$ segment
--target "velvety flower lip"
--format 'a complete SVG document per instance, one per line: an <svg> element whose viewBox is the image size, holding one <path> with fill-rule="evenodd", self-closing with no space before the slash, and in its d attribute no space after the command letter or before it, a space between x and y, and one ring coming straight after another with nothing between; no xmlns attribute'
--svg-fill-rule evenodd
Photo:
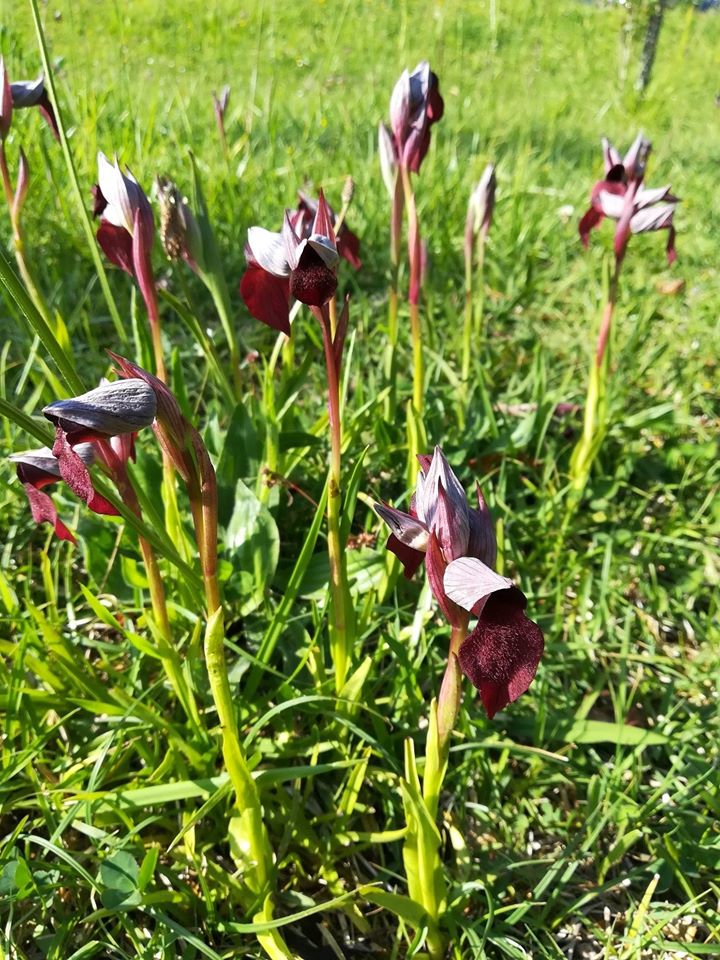
<svg viewBox="0 0 720 960"><path fill-rule="evenodd" d="M111 437L119 434L132 433L152 423L155 417L157 404L155 392L142 379L126 379L104 384L80 396L54 402L43 408L43 413L52 423L62 428L71 444L90 439Z"/></svg>
<svg viewBox="0 0 720 960"><path fill-rule="evenodd" d="M500 576L476 557L462 557L448 564L444 576L444 588L447 595L454 603L478 617L476 627L462 643L458 656L461 669L479 691L489 717L526 692L534 677L544 650L544 639L541 629L525 615L527 601L523 593L507 578Z"/></svg>
<svg viewBox="0 0 720 960"><path fill-rule="evenodd" d="M43 486L55 482L61 478L58 461L48 446L24 451L10 455L9 459L17 465L18 478L23 482L29 482L36 486ZM86 466L91 466L95 459L95 450L92 443L86 442L77 445L75 449L77 454Z"/></svg>

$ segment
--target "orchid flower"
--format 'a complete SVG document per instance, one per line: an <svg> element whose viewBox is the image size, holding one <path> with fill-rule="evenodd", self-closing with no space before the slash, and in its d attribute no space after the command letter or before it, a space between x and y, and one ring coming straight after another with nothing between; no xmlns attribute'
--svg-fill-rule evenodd
<svg viewBox="0 0 720 960"><path fill-rule="evenodd" d="M393 157L395 163L417 174L429 148L432 125L443 117L444 103L439 91L439 81L437 75L431 71L428 61L421 61L411 74L405 69L394 87L390 102L390 116L392 135ZM383 161L383 147L387 153L387 141L381 145L381 161L386 162L388 158Z"/></svg>
<svg viewBox="0 0 720 960"><path fill-rule="evenodd" d="M252 316L277 330L290 335L289 312L290 296L312 307L323 307L333 296L337 287L337 267L339 256L329 208L321 191L309 236L301 239L293 226L290 212L286 211L282 232L277 233L255 226L249 229L245 253L248 265L240 284L240 292Z"/></svg>
<svg viewBox="0 0 720 960"><path fill-rule="evenodd" d="M359 257L360 247L360 241L356 234L349 229L343 221L337 229L338 218L332 207L328 204L328 211L335 236L338 255L345 260L356 270L361 269L362 263ZM318 210L318 202L300 190L298 206L290 215L290 220L296 234L302 239L310 239L314 229L314 223Z"/></svg>
<svg viewBox="0 0 720 960"><path fill-rule="evenodd" d="M471 194L469 201L466 220L465 241L466 256L472 258L473 242L482 232L486 235L491 225L495 204L496 180L495 167L492 163L488 163L477 185Z"/></svg>
<svg viewBox="0 0 720 960"><path fill-rule="evenodd" d="M98 183L94 190L94 215L100 217L100 224L97 233L98 242L110 261L140 281L149 272L150 256L154 235L154 224L151 206L145 193L129 170L125 174L121 171L117 158L112 164L103 153L98 152Z"/></svg>
<svg viewBox="0 0 720 960"><path fill-rule="evenodd" d="M146 307L150 327L157 374L162 380L166 379L158 300L151 259L154 236L154 218L148 198L130 171L122 172L116 157L113 165L101 151L98 155L98 184L93 187L94 215L100 217L100 224L96 235L99 245L110 261L133 277L137 282Z"/></svg>
<svg viewBox="0 0 720 960"><path fill-rule="evenodd" d="M489 718L525 692L533 679L544 648L542 630L525 615L526 597L510 580L495 573L496 544L490 512L478 487L478 508L469 508L464 491L440 449L436 447L432 456L419 456L420 467L415 494L408 513L377 503L374 509L392 532L387 546L403 563L407 577L411 577L424 560L431 590L452 628L463 628L470 612L477 617L477 625L459 647L458 660L462 671L479 691Z"/></svg>
<svg viewBox="0 0 720 960"><path fill-rule="evenodd" d="M13 109L22 109L37 106L53 132L55 138L59 140L59 132L56 119L44 82L42 74L34 81L18 81L10 84L4 64L3 58L0 56L0 139L4 140L10 128Z"/></svg>
<svg viewBox="0 0 720 960"><path fill-rule="evenodd" d="M17 475L24 487L30 506L33 519L38 524L45 522L52 524L57 538L76 544L76 539L59 517L55 506L50 496L42 489L65 478L62 473L60 461L48 446L11 455L9 459L16 464ZM87 469L95 460L95 449L91 443L78 444L73 456L80 462L83 475L87 475L87 484L84 484L82 497L90 509L99 514L110 515L117 515L115 508L93 489Z"/></svg>
<svg viewBox="0 0 720 960"><path fill-rule="evenodd" d="M646 161L652 145L640 134L622 161L616 150L607 140L603 140L605 179L596 183L591 194L591 205L580 221L578 230L584 246L588 245L590 232L606 217L616 221L614 248L616 259L620 262L624 257L631 234L668 229L667 254L668 262L673 263L676 258L673 217L678 200L670 191L669 185L651 190L643 186Z"/></svg>
<svg viewBox="0 0 720 960"><path fill-rule="evenodd" d="M44 415L55 425L56 437L51 453L56 458L59 474L75 494L97 512L117 512L113 509L98 511L95 505L99 495L95 493L86 464L74 448L80 443L96 442L103 460L113 474L118 466L123 466L133 452L133 438L136 431L152 423L156 413L156 401L154 392L139 379L129 381L105 382L95 389L77 397L53 402L43 409ZM118 436L124 439L113 442Z"/></svg>

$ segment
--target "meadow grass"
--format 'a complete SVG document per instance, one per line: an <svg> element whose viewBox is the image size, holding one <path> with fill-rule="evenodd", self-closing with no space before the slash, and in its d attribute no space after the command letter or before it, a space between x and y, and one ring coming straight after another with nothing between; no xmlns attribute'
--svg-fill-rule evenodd
<svg viewBox="0 0 720 960"><path fill-rule="evenodd" d="M218 470L231 677L245 746L256 772L280 869L279 916L298 915L285 933L306 957L412 956L412 933L358 890L367 883L402 893L400 773L404 738L422 744L428 703L441 681L448 632L420 575L379 602L376 590L385 570L384 534L362 495L401 504L406 488L405 423L383 420L389 208L376 157L377 128L400 70L426 56L439 75L447 109L415 187L430 264L424 305L427 371L426 428L430 443L440 443L466 487L478 478L500 524L500 562L519 581L546 636L546 654L531 690L490 722L467 687L441 803L444 856L451 881L451 945L457 958L710 956L720 953L718 789L718 559L717 356L720 118L713 85L720 59L720 17L679 6L667 14L652 85L642 99L632 91L637 48L623 46L624 11L576 2L256 3L76 3L48 3L42 11L79 178L89 197L97 151L118 152L146 188L162 172L190 191L189 148L197 159L232 290L237 331L250 358L243 371L246 396L234 412L221 399L194 332L165 304L164 331L174 390L203 431ZM194 745L145 635L147 584L131 531L55 496L80 548L59 544L32 523L9 465L0 474L0 698L3 738L0 784L0 952L22 959L261 956L238 902L237 852L226 839L229 791L214 744ZM348 173L357 184L348 222L362 239L363 269L340 276L353 301L343 424L346 483L358 468L348 565L359 615L356 661L372 660L359 703L342 712L322 667L327 569L323 528L312 527L326 472L324 385L316 323L301 314L291 349L268 390L264 367L275 338L249 317L237 294L246 228L257 223L276 230L298 187L323 188L336 207ZM582 403L612 231L606 224L583 252L576 230L592 184L602 173L601 134L625 149L640 127L654 141L648 184L671 183L680 197L677 265L666 267L662 235L637 236L630 245L615 319L612 424L580 509L567 514L566 473L581 418L553 419L556 402ZM33 176L24 216L31 266L88 387L107 370L106 346L151 362L144 317L118 270L108 276L127 335L121 344L94 274L60 151L34 110L21 112L7 145L11 161L24 145ZM462 236L467 198L488 159L498 164L498 204L485 258L487 335L474 356L473 391L465 403L458 381L463 302ZM31 415L54 397L52 368L7 297L0 303L1 395ZM163 569L188 675L212 727L191 585L166 561ZM29 9L5 9L0 44L14 79L35 76L40 62ZM226 348L212 305L192 274L167 267L168 290L189 302L222 360ZM140 437L137 474L152 504L161 469L149 439ZM225 156L214 123L210 92L231 84ZM277 430L281 453L272 487L262 469L266 431ZM2 420L2 456L35 442L9 420ZM409 335L402 329L399 395L411 390ZM535 403L518 417L506 409Z"/></svg>

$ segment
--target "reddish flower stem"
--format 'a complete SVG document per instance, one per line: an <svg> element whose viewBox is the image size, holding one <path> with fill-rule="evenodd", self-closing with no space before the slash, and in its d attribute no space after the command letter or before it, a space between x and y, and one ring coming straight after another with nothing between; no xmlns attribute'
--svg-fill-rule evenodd
<svg viewBox="0 0 720 960"><path fill-rule="evenodd" d="M0 141L0 175L2 182L10 217L15 257L21 277L33 303L46 322L50 322L50 315L44 300L31 275L25 257L25 248L19 213L16 209L13 189L6 156L4 143Z"/></svg>

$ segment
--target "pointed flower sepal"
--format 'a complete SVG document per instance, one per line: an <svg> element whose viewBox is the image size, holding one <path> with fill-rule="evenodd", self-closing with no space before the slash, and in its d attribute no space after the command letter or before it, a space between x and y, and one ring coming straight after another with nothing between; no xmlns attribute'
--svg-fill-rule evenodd
<svg viewBox="0 0 720 960"><path fill-rule="evenodd" d="M444 588L448 597L461 608L477 615L477 625L460 646L458 658L462 671L479 691L489 718L527 691L534 677L544 649L544 639L541 629L525 615L527 601L523 593L507 578L500 576L475 557L463 557L448 564L444 577Z"/></svg>
<svg viewBox="0 0 720 960"><path fill-rule="evenodd" d="M155 419L157 406L156 394L150 386L139 378L104 383L81 396L53 402L43 409L43 413L53 424L62 428L71 444L76 444L86 440L101 439L135 432L144 427L151 425Z"/></svg>

